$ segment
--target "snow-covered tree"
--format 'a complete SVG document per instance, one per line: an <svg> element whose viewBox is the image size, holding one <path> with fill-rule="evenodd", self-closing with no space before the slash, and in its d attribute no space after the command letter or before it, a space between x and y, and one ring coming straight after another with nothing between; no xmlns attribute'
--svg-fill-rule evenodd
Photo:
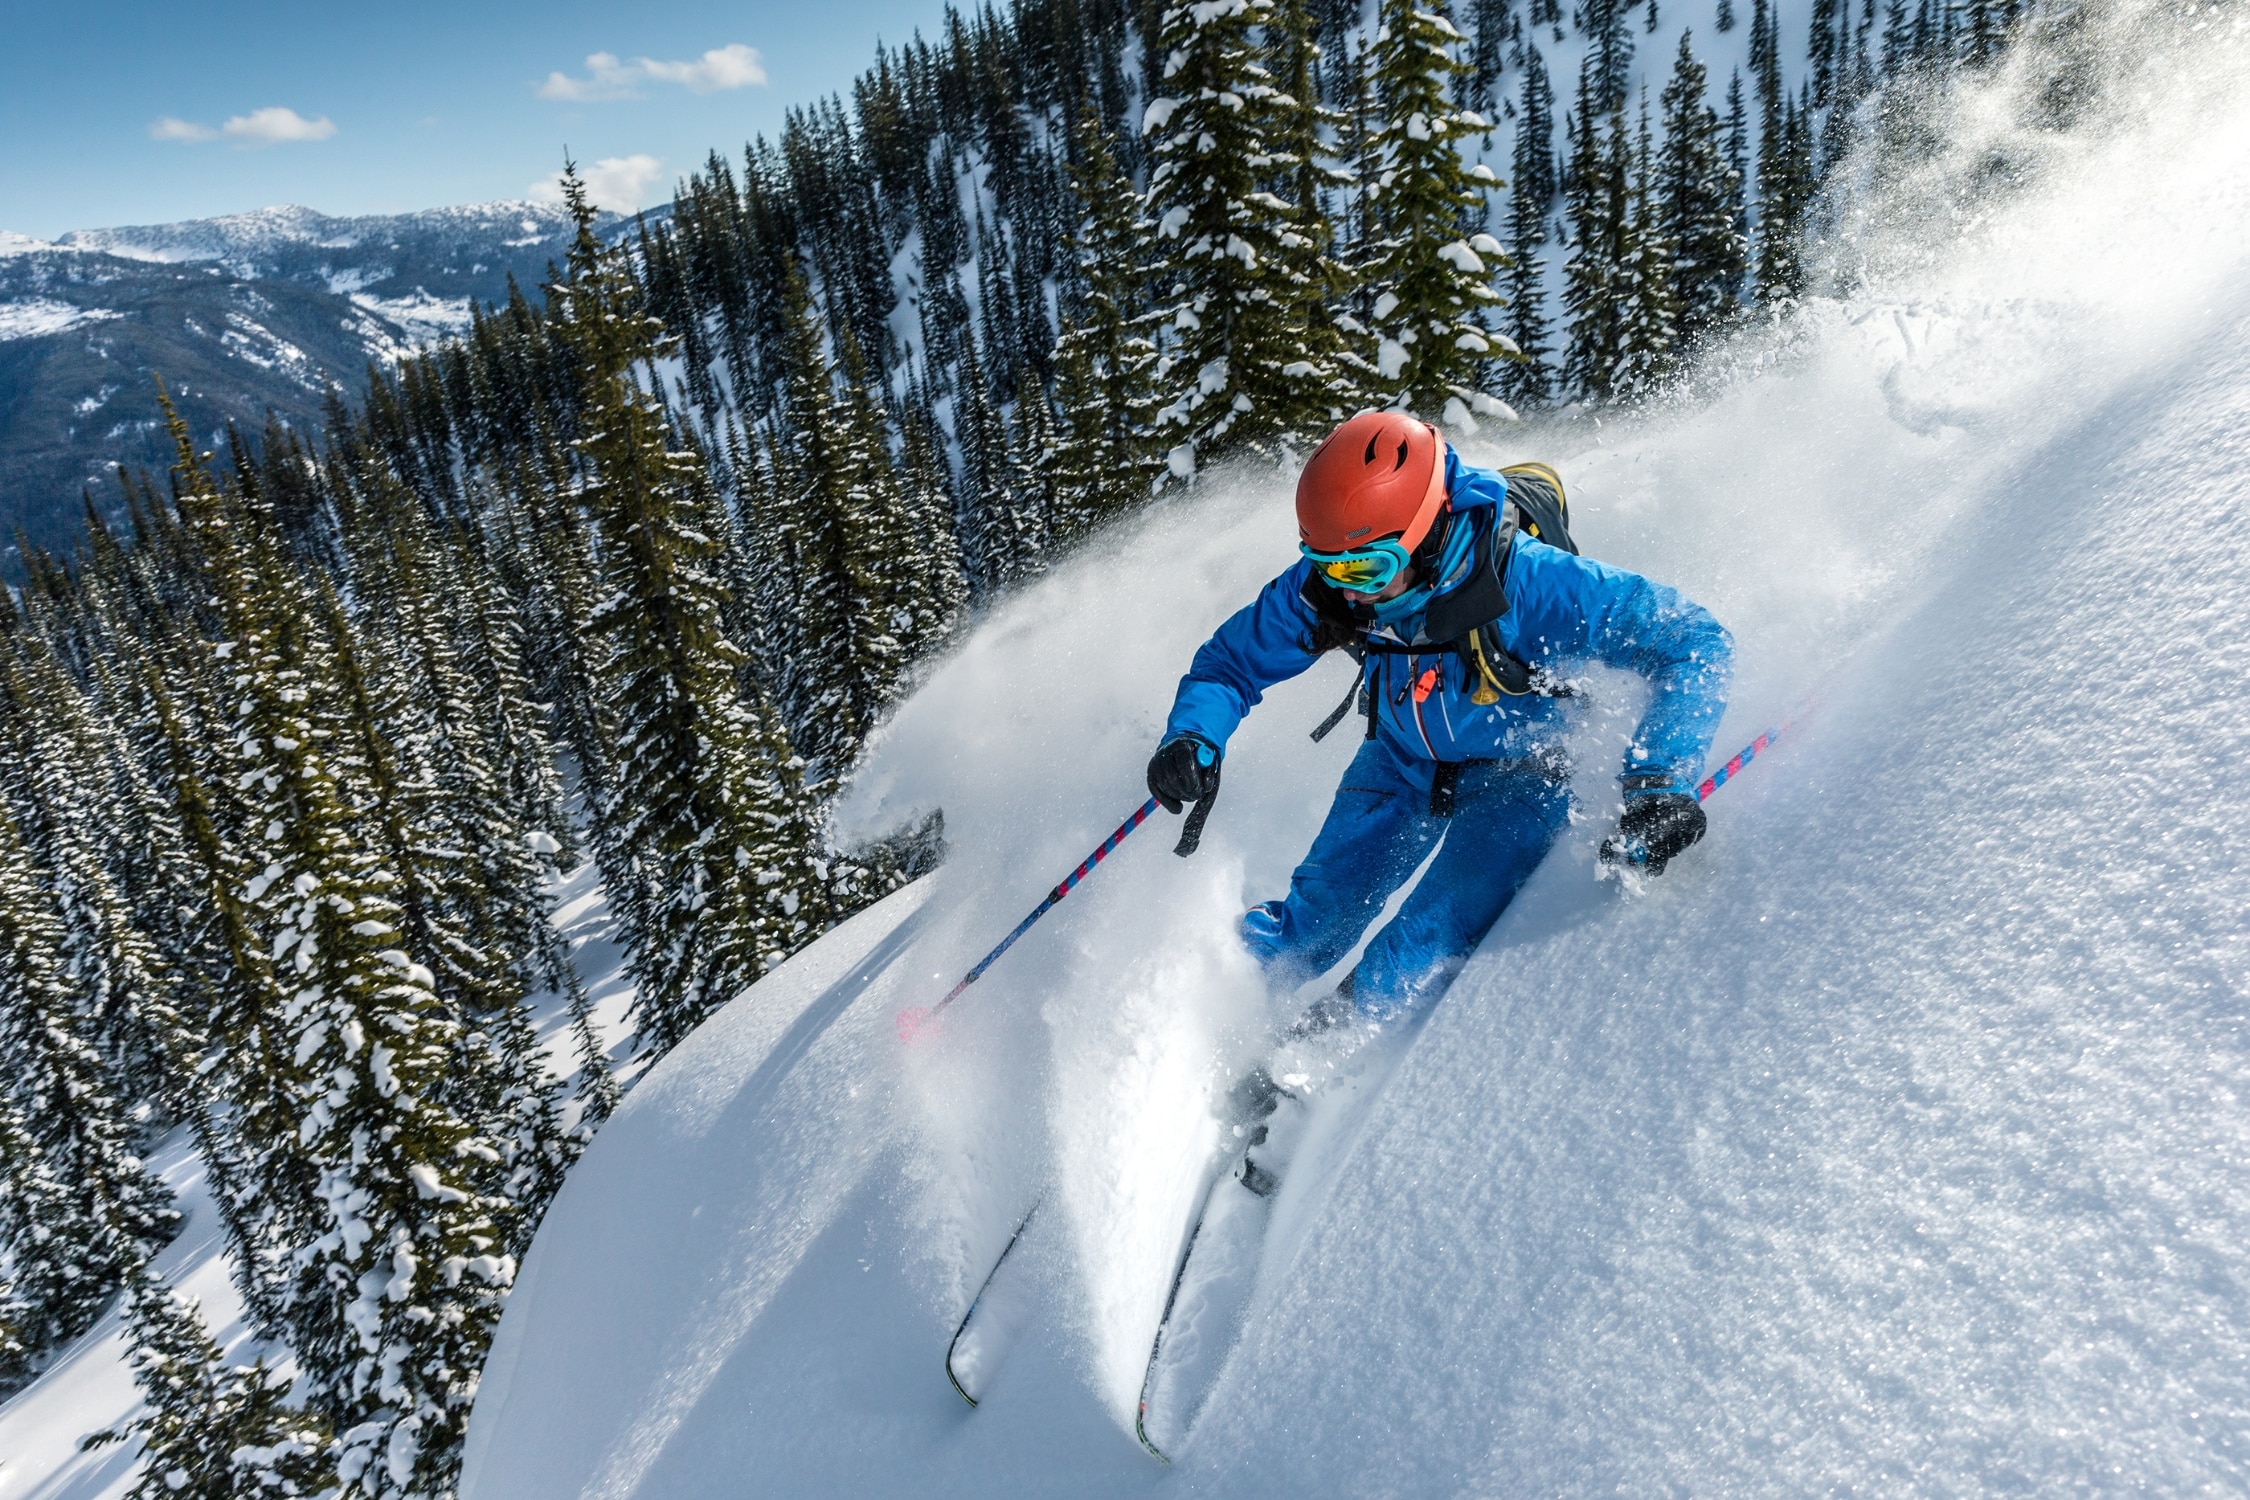
<svg viewBox="0 0 2250 1500"><path fill-rule="evenodd" d="M1298 388L1311 430L1319 432L1375 399L1378 383L1372 366L1353 345L1342 303L1356 289L1357 275L1339 256L1337 231L1329 202L1356 182L1356 173L1336 159L1350 136L1346 114L1321 102L1318 72L1323 58L1306 0L1276 0L1272 17L1263 30L1277 93L1273 101L1277 119L1271 175L1274 192L1289 205L1293 222L1280 241L1295 303L1291 313L1301 358L1315 365L1317 373Z"/></svg>
<svg viewBox="0 0 2250 1500"><path fill-rule="evenodd" d="M1383 0L1371 61L1382 121L1375 137L1368 193L1379 233L1360 272L1372 300L1370 329L1380 388L1391 403L1465 431L1474 430L1476 414L1508 416L1507 407L1478 387L1479 367L1496 353L1513 353L1514 341L1486 326L1486 317L1503 303L1492 278L1510 266L1499 242L1483 229L1486 193L1502 185L1488 167L1468 164L1458 143L1490 128L1481 116L1452 107L1450 93L1467 68L1451 50L1463 40L1443 14L1417 8L1414 0Z"/></svg>
<svg viewBox="0 0 2250 1500"><path fill-rule="evenodd" d="M1802 291L1805 272L1801 238L1816 189L1809 105L1783 97L1761 134L1758 151L1758 215L1754 277L1757 301L1768 305L1790 299Z"/></svg>
<svg viewBox="0 0 2250 1500"><path fill-rule="evenodd" d="M1591 68L1582 68L1577 103L1566 122L1571 146L1564 205L1571 232L1571 253L1565 263L1563 296L1568 338L1562 372L1563 384L1572 391L1595 397L1608 396L1622 338L1616 288L1629 210L1625 136L1622 113L1611 115L1609 147L1605 149L1599 100Z"/></svg>
<svg viewBox="0 0 2250 1500"><path fill-rule="evenodd" d="M7 1094L8 1133L21 1139L5 1156L7 1211L0 1222L22 1341L36 1351L87 1328L130 1273L175 1231L179 1221L168 1192L134 1153L130 1103L119 1095L114 1074L93 1044L91 994L76 984L70 966L71 938L13 817L0 809L0 1092Z"/></svg>
<svg viewBox="0 0 2250 1500"><path fill-rule="evenodd" d="M259 1360L247 1366L229 1365L194 1307L145 1271L131 1285L126 1322L132 1345L131 1363L146 1409L118 1427L86 1437L85 1448L138 1437L142 1472L128 1495L134 1500L321 1500L338 1495L332 1437L317 1415L287 1402L289 1381Z"/></svg>
<svg viewBox="0 0 2250 1500"><path fill-rule="evenodd" d="M1644 396L1657 390L1675 369L1678 305L1672 281L1672 246L1663 231L1651 190L1655 169L1647 102L1644 94L1632 154L1620 160L1629 181L1623 232L1618 241L1613 295L1617 300L1619 342L1610 377L1612 392L1621 397Z"/></svg>
<svg viewBox="0 0 2250 1500"><path fill-rule="evenodd" d="M1513 248L1510 303L1511 335L1521 357L1502 368L1502 388L1520 403L1543 404L1553 394L1553 372L1547 362L1551 327L1545 311L1544 260L1537 252L1549 237L1548 214L1554 197L1556 177L1552 141L1554 96L1544 62L1536 47L1524 47L1524 81L1514 143L1509 228Z"/></svg>
<svg viewBox="0 0 2250 1500"><path fill-rule="evenodd" d="M238 892L252 1013L233 1022L247 1060L221 1077L240 1092L233 1114L246 1159L272 1203L253 1251L272 1259L280 1323L324 1413L339 1432L339 1473L369 1496L439 1493L451 1484L479 1368L515 1265L510 1254L519 1205L475 1190L473 1166L501 1159L499 1143L447 1105L449 1074L463 1066L497 1067L474 1052L437 994L435 973L405 948L399 876L363 836L373 786L351 754L356 739L336 649L317 605L254 497L220 492L174 414L182 515L204 560L220 636L208 646L212 671L223 678L229 780L261 867Z"/></svg>
<svg viewBox="0 0 2250 1500"><path fill-rule="evenodd" d="M1677 324L1680 343L1691 348L1727 324L1736 314L1747 263L1748 242L1737 227L1743 186L1727 158L1722 122L1706 101L1707 69L1694 57L1690 33L1683 30L1673 76L1662 94L1664 137L1657 192L1659 229L1671 248L1672 277L1679 305Z"/></svg>
<svg viewBox="0 0 2250 1500"><path fill-rule="evenodd" d="M889 453L883 408L849 326L838 337L838 363L830 360L802 277L791 278L786 468L767 516L762 518L763 546L773 564L770 587L785 593L789 602L769 627L786 661L781 699L796 744L820 778L830 783L848 770L908 668L944 633L959 598L934 576L944 568L959 574L949 526L933 536L923 530Z"/></svg>
<svg viewBox="0 0 2250 1500"><path fill-rule="evenodd" d="M675 445L660 402L640 382L662 344L618 252L599 243L578 179L566 174L565 193L579 224L567 277L551 289L567 338L576 352L586 410L578 449L585 503L600 527L606 596L588 625L607 642L601 691L618 742L597 828L604 876L627 936L639 1047L659 1054L822 927L826 913L825 881L814 856L812 810L801 783L803 770L766 701L744 682L745 657L722 630L723 592L713 569L719 516L698 454Z"/></svg>
<svg viewBox="0 0 2250 1500"><path fill-rule="evenodd" d="M986 593L1039 572L1044 567L1051 523L1040 502L1040 491L1025 488L1011 425L991 381L992 371L973 337L964 332L955 386L955 439L961 454L962 532L968 568L979 589Z"/></svg>
<svg viewBox="0 0 2250 1500"><path fill-rule="evenodd" d="M485 736L484 689L463 669L458 642L471 631L460 617L467 591L417 506L394 505L384 517L385 651L369 651L333 596L326 601L335 672L350 730L333 746L339 765L365 773L370 803L362 817L370 842L398 874L409 949L433 954L440 998L460 1029L461 1063L448 1078L443 1104L476 1126L497 1148L498 1158L470 1169L477 1191L509 1200L527 1232L559 1185L572 1155L526 1002L552 975L559 943L545 909L546 865L537 831L516 822Z"/></svg>
<svg viewBox="0 0 2250 1500"><path fill-rule="evenodd" d="M46 639L27 631L0 651L0 802L12 804L61 928L61 958L81 1016L80 1033L98 1052L117 1096L155 1104L177 1098L167 1041L175 1025L169 964L137 921L137 911L116 877L134 863L127 842L141 836L123 817L108 768L105 742L115 733L86 698Z"/></svg>
<svg viewBox="0 0 2250 1500"><path fill-rule="evenodd" d="M1069 536L1095 526L1145 499L1160 468L1152 426L1154 411L1150 380L1157 353L1145 334L1144 285L1135 258L1140 200L1101 136L1083 132L1073 181L1080 213L1074 242L1078 293L1056 348L1058 436L1046 465L1060 506L1058 528Z"/></svg>
<svg viewBox="0 0 2250 1500"><path fill-rule="evenodd" d="M1160 434L1169 444L1168 469L1179 480L1235 450L1278 454L1285 441L1315 437L1328 421L1330 372L1303 342L1297 317L1307 286L1290 253L1299 211L1269 189L1283 124L1278 91L1261 57L1258 30L1273 20L1272 0L1190 0L1166 8L1150 55L1160 59L1158 89L1145 110L1143 128L1153 143L1146 212L1149 228L1139 250L1153 286L1161 355L1155 368Z"/></svg>
<svg viewBox="0 0 2250 1500"><path fill-rule="evenodd" d="M11 1393L36 1372L37 1359L91 1322L103 1299L89 1283L84 1246L103 1246L112 1240L59 1175L31 1132L12 1090L0 1089L0 1394Z"/></svg>

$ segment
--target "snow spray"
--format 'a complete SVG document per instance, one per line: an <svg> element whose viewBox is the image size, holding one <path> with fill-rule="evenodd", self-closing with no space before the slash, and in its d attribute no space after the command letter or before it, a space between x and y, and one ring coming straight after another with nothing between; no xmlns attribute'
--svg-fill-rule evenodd
<svg viewBox="0 0 2250 1500"><path fill-rule="evenodd" d="M896 1016L900 1040L912 1044L924 1028L971 985L1034 924L1065 897L1158 808L1158 800L1152 795L1142 804L1028 914L933 1007L907 1007ZM1196 805L1177 852L1192 853L1211 799L1207 798Z"/></svg>
<svg viewBox="0 0 2250 1500"><path fill-rule="evenodd" d="M899 1012L896 1019L899 1038L909 1044L1039 920L1065 897L1156 810L1159 801L1153 795L1132 813L989 952L933 1007L910 1006ZM1704 802L1758 756L1795 729L1811 711L1816 701L1809 694L1774 727L1757 737L1696 787L1697 802ZM1175 853L1193 854L1212 800L1207 796L1192 809Z"/></svg>

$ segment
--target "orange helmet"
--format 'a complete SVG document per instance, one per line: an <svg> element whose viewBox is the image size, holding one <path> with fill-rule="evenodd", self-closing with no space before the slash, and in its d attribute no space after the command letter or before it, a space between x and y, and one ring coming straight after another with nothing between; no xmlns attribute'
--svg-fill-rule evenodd
<svg viewBox="0 0 2250 1500"><path fill-rule="evenodd" d="M1365 411L1346 420L1316 449L1302 471L1295 496L1301 543L1318 552L1339 553L1395 536L1408 554L1422 541L1446 500L1444 445L1435 428L1397 410Z"/></svg>

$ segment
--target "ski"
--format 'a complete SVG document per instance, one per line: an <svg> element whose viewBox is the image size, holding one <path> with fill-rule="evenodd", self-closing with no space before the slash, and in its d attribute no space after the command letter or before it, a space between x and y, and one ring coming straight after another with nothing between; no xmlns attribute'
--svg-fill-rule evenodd
<svg viewBox="0 0 2250 1500"><path fill-rule="evenodd" d="M1238 1336L1251 1299L1272 1207L1291 1149L1306 1123L1306 1096L1276 1084L1263 1067L1242 1079L1230 1093L1236 1121L1235 1138L1245 1141L1233 1170L1217 1170L1204 1190L1178 1258L1144 1375L1134 1428L1146 1451L1163 1463L1172 1461L1164 1448L1186 1433ZM1275 1139L1275 1126L1284 1126L1284 1139ZM1177 1419L1176 1430L1166 1431L1169 1419Z"/></svg>
<svg viewBox="0 0 2250 1500"><path fill-rule="evenodd" d="M1043 1194L1024 1216L999 1255L958 1324L945 1354L946 1375L955 1390L972 1409L979 1405L979 1397L971 1388L984 1390L1021 1329L1021 1319L997 1315L993 1289L1043 1203Z"/></svg>

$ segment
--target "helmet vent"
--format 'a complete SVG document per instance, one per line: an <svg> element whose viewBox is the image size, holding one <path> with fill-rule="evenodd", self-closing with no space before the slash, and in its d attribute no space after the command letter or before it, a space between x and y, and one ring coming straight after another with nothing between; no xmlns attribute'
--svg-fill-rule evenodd
<svg viewBox="0 0 2250 1500"><path fill-rule="evenodd" d="M1394 465L1394 472L1404 467L1408 459L1409 453L1409 446L1408 441L1402 438L1399 443L1396 461Z"/></svg>
<svg viewBox="0 0 2250 1500"><path fill-rule="evenodd" d="M1376 445L1379 440L1380 432L1370 435L1363 461L1368 466L1374 465Z"/></svg>

